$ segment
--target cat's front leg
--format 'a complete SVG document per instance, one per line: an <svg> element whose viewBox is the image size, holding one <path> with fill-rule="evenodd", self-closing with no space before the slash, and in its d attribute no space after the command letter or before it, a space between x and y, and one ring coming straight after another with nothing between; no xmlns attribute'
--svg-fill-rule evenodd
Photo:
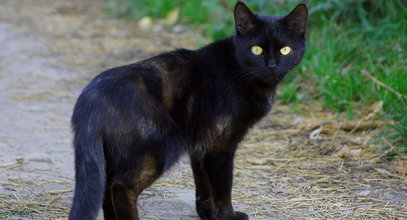
<svg viewBox="0 0 407 220"><path fill-rule="evenodd" d="M210 184L215 205L217 209L217 216L219 220L247 220L249 219L247 214L240 212L235 212L233 208L231 200L231 196L233 177L233 160L234 158L235 146L232 151L229 147L229 149L223 149L213 152L208 152L204 160L204 165L207 176Z"/></svg>
<svg viewBox="0 0 407 220"><path fill-rule="evenodd" d="M211 185L210 184L202 160L195 159L192 155L191 158L191 164L193 172L196 189L196 210L201 219L208 220L217 220L217 209L214 202Z"/></svg>

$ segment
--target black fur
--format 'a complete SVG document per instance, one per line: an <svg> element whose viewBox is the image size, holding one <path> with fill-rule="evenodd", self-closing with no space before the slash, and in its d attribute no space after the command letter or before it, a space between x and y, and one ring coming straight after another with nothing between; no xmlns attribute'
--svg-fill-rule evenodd
<svg viewBox="0 0 407 220"><path fill-rule="evenodd" d="M103 206L105 219L139 219L136 204L138 195L166 170L171 167L185 151L190 155L196 187L196 206L198 215L203 219L249 219L246 214L234 211L231 202L231 195L233 172L233 158L238 144L252 125L268 113L274 100L276 86L283 78L285 74L299 63L305 50L305 29L307 14L306 6L301 4L288 15L280 17L276 16L259 16L252 13L243 3L239 2L235 7L236 35L218 41L196 51L181 49L159 55L130 65L114 68L104 72L93 79L82 92L75 106L72 121L74 136L76 182L74 199L69 219L95 219L99 210ZM264 51L262 55L255 55L250 51L253 45L261 46ZM284 56L278 51L285 46L290 46L293 51L288 55Z"/></svg>

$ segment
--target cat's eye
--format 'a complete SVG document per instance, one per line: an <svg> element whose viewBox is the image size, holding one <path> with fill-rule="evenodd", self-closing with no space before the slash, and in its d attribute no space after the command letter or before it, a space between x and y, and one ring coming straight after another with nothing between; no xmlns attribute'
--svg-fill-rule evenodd
<svg viewBox="0 0 407 220"><path fill-rule="evenodd" d="M280 53L283 55L288 55L291 51L291 47L287 46L284 47L280 49Z"/></svg>
<svg viewBox="0 0 407 220"><path fill-rule="evenodd" d="M251 49L252 53L256 55L261 55L263 53L263 49L259 46L253 46Z"/></svg>

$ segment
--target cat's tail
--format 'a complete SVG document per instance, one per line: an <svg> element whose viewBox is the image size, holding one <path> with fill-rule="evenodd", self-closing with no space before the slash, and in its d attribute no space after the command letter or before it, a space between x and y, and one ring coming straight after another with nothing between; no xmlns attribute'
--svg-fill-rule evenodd
<svg viewBox="0 0 407 220"><path fill-rule="evenodd" d="M75 192L71 209L69 216L69 220L95 220L102 205L105 188L105 157L103 147L103 138L102 133L98 128L98 123L91 123L91 120L87 121L86 126L75 126L75 113L72 119L74 131L74 139L73 143L75 151L75 163L76 177Z"/></svg>

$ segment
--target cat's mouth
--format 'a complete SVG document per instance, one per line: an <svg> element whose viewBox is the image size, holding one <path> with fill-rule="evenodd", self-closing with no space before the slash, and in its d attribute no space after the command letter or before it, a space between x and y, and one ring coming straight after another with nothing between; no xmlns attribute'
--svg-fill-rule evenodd
<svg viewBox="0 0 407 220"><path fill-rule="evenodd" d="M256 82L260 82L270 84L275 84L280 82L285 76L287 72L283 72L279 71L276 69L264 68L266 69L261 68L263 69L248 69L248 71L243 71L239 72L238 76L239 80L243 81Z"/></svg>
<svg viewBox="0 0 407 220"><path fill-rule="evenodd" d="M267 73L263 75L262 80L266 82L279 82L284 78L287 73L286 72L282 72L275 69L271 69L269 67Z"/></svg>

